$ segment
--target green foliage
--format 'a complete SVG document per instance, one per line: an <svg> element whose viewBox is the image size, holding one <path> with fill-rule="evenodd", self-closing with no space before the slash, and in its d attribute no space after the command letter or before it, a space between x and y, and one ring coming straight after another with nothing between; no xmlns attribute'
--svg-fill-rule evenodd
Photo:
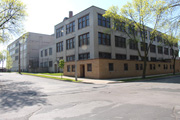
<svg viewBox="0 0 180 120"><path fill-rule="evenodd" d="M6 63L6 69L10 70L12 68L12 64L13 62L10 55L8 51L7 50Z"/></svg>
<svg viewBox="0 0 180 120"><path fill-rule="evenodd" d="M26 11L26 7L22 1L20 0L1 0L0 3L0 43L3 42L7 41L11 36L11 35L17 33L15 34L23 32L23 22L25 18L27 15Z"/></svg>
<svg viewBox="0 0 180 120"><path fill-rule="evenodd" d="M58 65L62 70L64 67L64 60L62 58L60 61L59 59L59 63Z"/></svg>

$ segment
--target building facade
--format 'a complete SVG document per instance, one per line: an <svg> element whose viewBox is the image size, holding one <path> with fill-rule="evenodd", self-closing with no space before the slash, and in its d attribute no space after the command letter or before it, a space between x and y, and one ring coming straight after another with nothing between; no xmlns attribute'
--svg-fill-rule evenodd
<svg viewBox="0 0 180 120"><path fill-rule="evenodd" d="M53 39L54 39L53 35L48 35L36 33L29 32L24 35L23 35L16 40L12 42L12 43L8 45L7 50L8 50L13 61L13 62L12 66L11 71L18 71L19 69L19 57L20 59L21 69L21 71L28 72L36 72L39 66L39 51L40 49L53 43ZM20 53L20 57L19 56L19 51ZM20 47L20 51L19 49Z"/></svg>
<svg viewBox="0 0 180 120"><path fill-rule="evenodd" d="M142 68L142 62L138 54L137 48L138 46L142 53L144 52L140 41L137 46L132 43L128 42L128 36L124 32L122 28L115 30L110 29L113 25L110 19L107 19L102 16L106 11L102 9L94 6L91 7L73 16L72 12L69 13L69 18L66 17L62 22L56 25L54 30L55 38L55 43L52 47L55 53L51 59L53 59L53 67L48 71L54 72L58 72L58 62L60 59L64 59L66 63L64 69L64 74L70 76L75 76L75 58L77 61L77 72L79 77L100 78L110 78L121 77L134 76L142 74L142 71L137 72L135 71L128 72L129 70L125 71L122 75L117 75L123 72L116 67L120 65L120 68L130 66L136 66ZM172 66L170 70L170 66L173 64L169 61L172 57L172 51L169 47L164 45L164 41L160 35L154 39L154 41L149 51L148 58L147 58L150 64L149 69L155 65L162 66L162 68L158 68L159 72L149 72L147 73L155 74L172 72ZM150 34L151 28L147 28L146 37L147 45L150 40ZM167 62L164 67L169 66L169 71L163 69L164 64L160 62L164 61L163 60ZM108 73L102 71L106 69L110 66L112 70L108 71ZM175 50L179 50L176 44L174 47ZM137 32L137 35L140 36L140 33ZM120 64L126 64L121 66ZM177 67L177 72L179 69ZM130 69L134 70L134 68ZM103 75L101 74L106 73ZM47 58L50 59L50 57Z"/></svg>

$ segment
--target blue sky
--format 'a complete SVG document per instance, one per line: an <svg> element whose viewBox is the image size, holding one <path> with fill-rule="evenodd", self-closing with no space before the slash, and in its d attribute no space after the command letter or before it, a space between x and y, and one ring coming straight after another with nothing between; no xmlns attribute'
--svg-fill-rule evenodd
<svg viewBox="0 0 180 120"><path fill-rule="evenodd" d="M65 18L63 17L68 17L69 11L73 11L73 13L74 15L93 5L101 8L106 10L113 5L120 7L120 8L129 1L130 2L133 0L21 0L26 4L27 8L27 11L28 15L25 22L24 21L25 28L25 32L33 32L47 34L53 34L54 32L54 26L59 23ZM0 51L7 48L7 45L19 37L21 36L19 35L13 37L15 38L11 40L10 39L9 43L3 44L5 45L0 45ZM1 67L1 63L0 65Z"/></svg>

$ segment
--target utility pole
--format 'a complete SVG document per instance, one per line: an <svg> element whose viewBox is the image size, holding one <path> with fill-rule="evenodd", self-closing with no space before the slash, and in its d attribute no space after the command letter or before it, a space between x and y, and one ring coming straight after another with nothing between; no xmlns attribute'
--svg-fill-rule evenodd
<svg viewBox="0 0 180 120"><path fill-rule="evenodd" d="M21 74L21 70L20 59L20 54L21 56L20 51L20 40L19 42L19 64L18 62L19 66L19 74Z"/></svg>

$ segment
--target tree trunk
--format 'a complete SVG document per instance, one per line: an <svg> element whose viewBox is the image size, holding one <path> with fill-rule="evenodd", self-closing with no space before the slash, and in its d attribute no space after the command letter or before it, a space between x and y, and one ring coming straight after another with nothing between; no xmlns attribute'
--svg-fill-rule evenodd
<svg viewBox="0 0 180 120"><path fill-rule="evenodd" d="M147 62L146 58L144 58L144 62L143 73L142 77L143 79L146 78L146 69L147 65L146 67Z"/></svg>
<svg viewBox="0 0 180 120"><path fill-rule="evenodd" d="M173 75L175 75L175 68L176 58L174 58L173 63Z"/></svg>

